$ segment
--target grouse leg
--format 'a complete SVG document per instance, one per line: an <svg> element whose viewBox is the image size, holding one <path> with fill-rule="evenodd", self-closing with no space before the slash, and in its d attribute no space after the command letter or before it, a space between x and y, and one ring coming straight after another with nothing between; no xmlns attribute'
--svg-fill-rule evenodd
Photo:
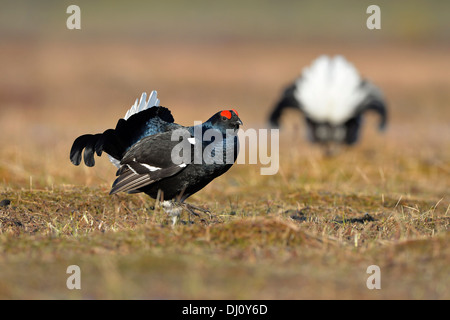
<svg viewBox="0 0 450 320"><path fill-rule="evenodd" d="M180 205L180 204L174 201L168 201L166 200L162 202L162 204L163 210L167 213L172 217L172 226L176 225L183 208Z"/></svg>
<svg viewBox="0 0 450 320"><path fill-rule="evenodd" d="M199 211L199 212L208 214L208 215L211 220L212 216L211 213L209 210L201 208L197 206L191 204L183 203L183 207L189 212L194 215L198 217L201 215L195 211Z"/></svg>

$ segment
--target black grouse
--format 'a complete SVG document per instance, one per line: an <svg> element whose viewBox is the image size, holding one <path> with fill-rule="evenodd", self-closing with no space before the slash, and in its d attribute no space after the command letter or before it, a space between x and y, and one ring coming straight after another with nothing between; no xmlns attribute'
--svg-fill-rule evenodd
<svg viewBox="0 0 450 320"><path fill-rule="evenodd" d="M109 129L102 133L82 135L75 140L70 152L70 160L75 165L80 165L84 149L84 161L86 165L91 167L95 165L94 152L100 157L103 151L108 154L110 159L118 168L117 177L112 186L110 194L114 194L121 191L132 193L144 192L151 197L162 201L162 206L173 218L174 225L183 208L191 213L196 214L195 210L202 210L192 205L184 203L187 198L200 190L210 182L230 169L238 156L238 141L237 132L242 124L235 109L219 111L208 120L191 127L187 127L174 123L174 119L169 109L160 106L156 91L152 91L148 101L144 92L127 113L124 118L119 120L115 129Z"/></svg>
<svg viewBox="0 0 450 320"><path fill-rule="evenodd" d="M362 116L365 111L372 110L378 113L381 118L379 126L380 131L385 128L387 120L386 104L380 89L367 80L360 77L357 69L342 56L329 57L324 55L319 57L308 67L304 69L300 77L292 84L285 89L281 97L277 102L269 118L270 125L275 128L279 127L279 122L283 111L289 107L299 109L303 114L307 127L309 141L323 145L327 154L331 154L331 147L338 145L353 145L358 139L359 133L362 122Z"/></svg>

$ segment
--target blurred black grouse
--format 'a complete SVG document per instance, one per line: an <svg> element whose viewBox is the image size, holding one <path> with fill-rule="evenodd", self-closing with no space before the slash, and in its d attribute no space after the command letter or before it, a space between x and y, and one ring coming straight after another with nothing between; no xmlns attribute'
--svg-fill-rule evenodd
<svg viewBox="0 0 450 320"><path fill-rule="evenodd" d="M85 164L90 167L95 166L94 153L101 157L102 151L108 154L111 161L119 168L116 174L118 178L114 181L110 194L114 194L121 191L132 193L144 192L151 197L162 201L163 208L172 215L174 225L183 207L193 214L200 208L184 203L187 198L201 189L214 179L229 170L237 158L238 152L238 142L237 131L242 123L234 109L218 112L205 122L195 126L187 127L174 123L174 119L169 110L160 106L156 91L152 91L147 103L145 93L135 103L127 113L124 118L119 120L115 129L110 129L98 134L88 134L78 137L74 142L70 152L70 160L75 165L80 165L83 148Z"/></svg>
<svg viewBox="0 0 450 320"><path fill-rule="evenodd" d="M319 57L308 67L303 70L302 74L294 83L287 87L276 104L269 118L270 125L278 128L281 115L285 108L289 107L298 109L303 113L308 130L308 139L314 143L318 143L325 147L327 152L332 145L353 145L358 139L363 113L368 110L372 110L378 113L381 118L378 129L382 130L386 127L387 118L386 105L381 91L374 85L366 79L361 78L357 69L342 56L329 57L324 55Z"/></svg>

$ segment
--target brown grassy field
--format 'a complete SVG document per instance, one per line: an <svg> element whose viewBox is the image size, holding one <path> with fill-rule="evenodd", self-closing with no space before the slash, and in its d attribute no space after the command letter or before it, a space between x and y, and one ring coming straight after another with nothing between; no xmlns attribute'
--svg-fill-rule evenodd
<svg viewBox="0 0 450 320"><path fill-rule="evenodd" d="M188 41L159 38L151 43L135 40L54 38L48 37L10 38L0 43L0 201L7 200L0 204L0 299L410 299L450 299L450 227L450 72L449 47L446 43L405 41L380 42L271 40L245 37ZM116 170L103 155L94 168L76 167L69 162L69 150L74 139L81 134L101 132L114 126L141 93L156 90L163 106L169 107L178 123L190 125L197 120L205 121L216 111L226 108L237 108L246 128L265 128L268 114L281 91L317 56L324 54L344 54L366 76L383 89L388 103L390 121L384 134L376 132L377 118L368 112L359 144L330 158L323 157L319 149L305 141L302 121L294 110L284 117L285 128L280 132L280 171L274 176L260 176L260 165L236 165L227 173L190 198L190 202L210 209L214 215L200 218L182 216L182 222L172 229L170 220L151 198L141 194L108 196ZM69 290L66 286L68 265L78 265L81 269L81 290ZM381 290L368 290L366 268L377 264L381 271Z"/></svg>

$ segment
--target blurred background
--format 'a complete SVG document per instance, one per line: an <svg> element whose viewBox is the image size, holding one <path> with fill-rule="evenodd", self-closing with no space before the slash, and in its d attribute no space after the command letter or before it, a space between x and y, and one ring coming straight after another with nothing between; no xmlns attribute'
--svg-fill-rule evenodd
<svg viewBox="0 0 450 320"><path fill-rule="evenodd" d="M385 135L379 135L375 130L377 119L368 115L361 142L355 149L365 156L357 160L375 168L371 171L360 164L361 187L370 188L371 173L384 183L391 177L399 180L387 186L389 191L439 199L449 191L450 129L450 1L379 1L375 2L381 9L381 30L368 30L366 8L374 1L119 1L2 1L0 15L0 189L15 188L49 188L65 184L110 185L115 171L105 158L98 161L96 170L74 167L69 160L69 151L74 138L85 133L96 133L115 126L116 122L143 92L157 91L162 105L170 108L178 124L190 125L196 120L207 120L212 114L224 108L234 108L238 110L246 128L264 127L269 113L284 87L293 81L310 62L322 54L342 54L357 67L361 74L370 79L384 91L388 103L390 120ZM313 159L319 157L315 149L303 140L302 120L295 115L292 127L296 134L282 132L282 155L292 168L309 168L311 172L319 172ZM73 3L81 8L81 30L67 30L66 22L70 15L65 11ZM346 160L353 165L354 154Z"/></svg>

